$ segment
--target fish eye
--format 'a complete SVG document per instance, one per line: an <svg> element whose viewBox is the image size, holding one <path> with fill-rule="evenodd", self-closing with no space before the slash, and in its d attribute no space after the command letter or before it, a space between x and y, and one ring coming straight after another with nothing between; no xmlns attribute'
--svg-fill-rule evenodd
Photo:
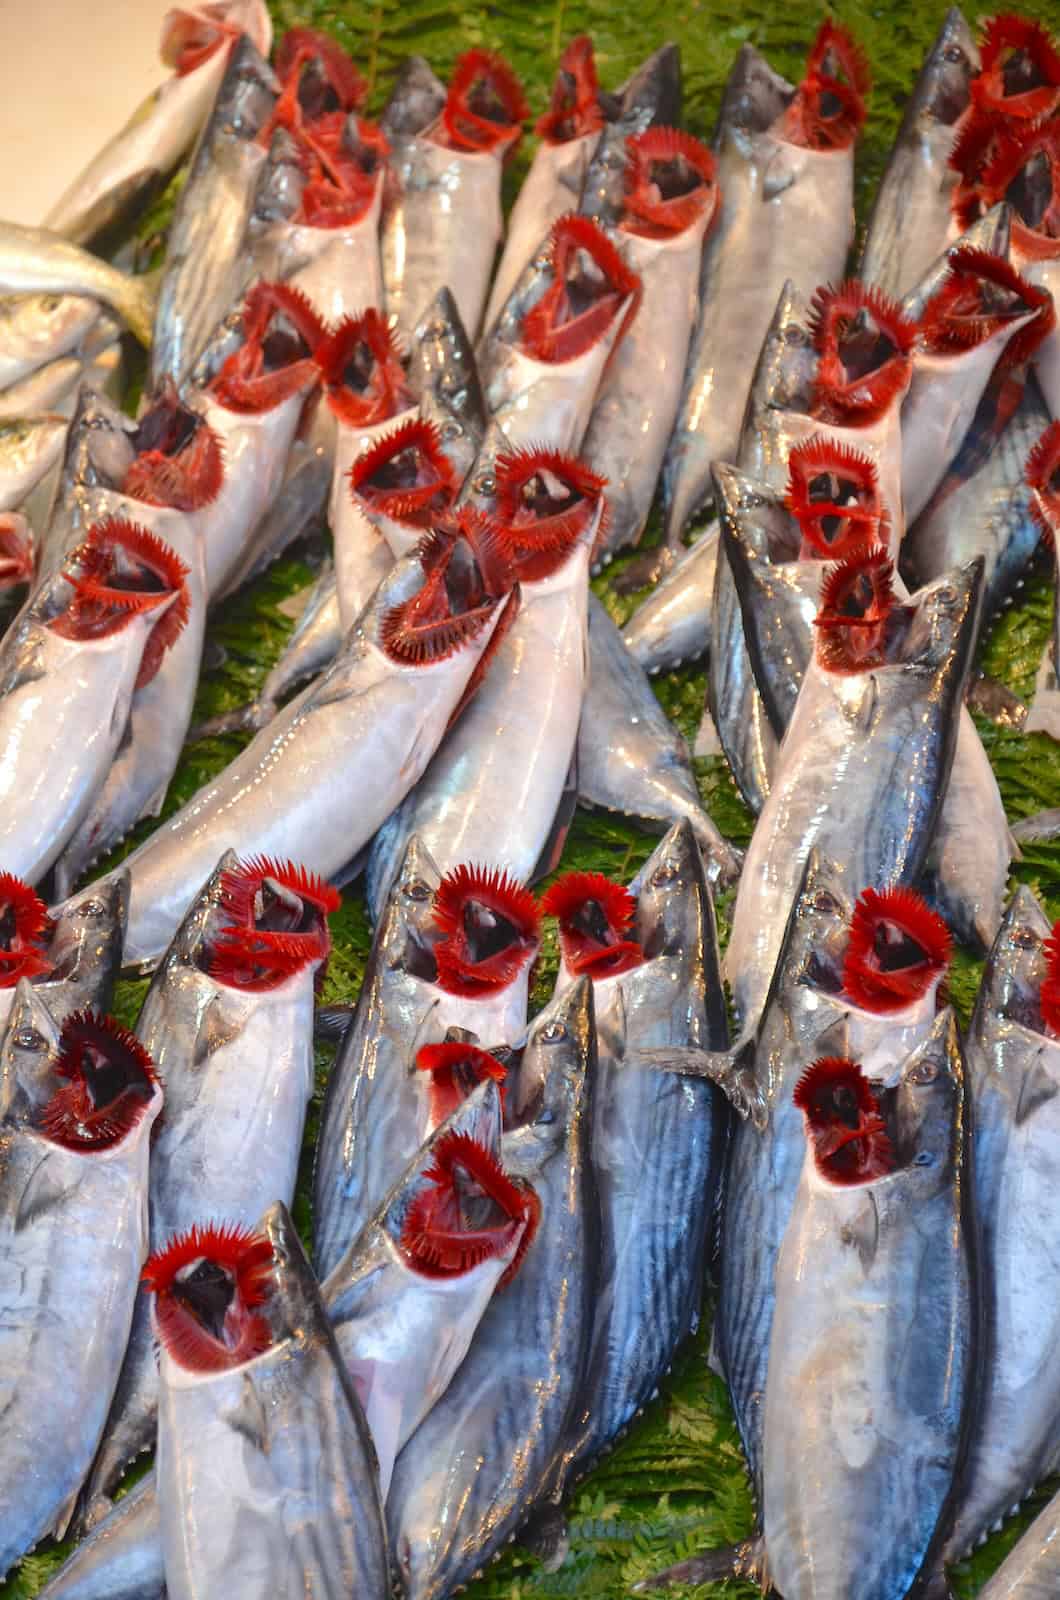
<svg viewBox="0 0 1060 1600"><path fill-rule="evenodd" d="M1010 942L1016 949L1028 950L1034 948L1037 942L1036 936L1032 930L1023 926L1017 926L1011 931Z"/></svg>
<svg viewBox="0 0 1060 1600"><path fill-rule="evenodd" d="M938 1068L936 1063L928 1058L914 1065L909 1074L910 1081L918 1085L929 1085L937 1079L938 1073Z"/></svg>
<svg viewBox="0 0 1060 1600"><path fill-rule="evenodd" d="M408 899L418 902L423 902L429 899L431 895L431 888L422 878L415 878L406 885L405 892Z"/></svg>
<svg viewBox="0 0 1060 1600"><path fill-rule="evenodd" d="M84 918L95 917L103 915L105 909L102 901L97 898L91 898L82 903L77 912L78 916Z"/></svg>
<svg viewBox="0 0 1060 1600"><path fill-rule="evenodd" d="M917 1152L913 1159L913 1165L921 1167L925 1167L933 1164L934 1158L931 1152L925 1150Z"/></svg>
<svg viewBox="0 0 1060 1600"><path fill-rule="evenodd" d="M496 479L492 473L486 472L481 475L476 484L476 488L478 492L484 495L491 495L495 492L496 486Z"/></svg>
<svg viewBox="0 0 1060 1600"><path fill-rule="evenodd" d="M936 591L936 598L939 605L944 608L951 609L956 605L958 597L957 592L952 584L943 584Z"/></svg>
<svg viewBox="0 0 1060 1600"><path fill-rule="evenodd" d="M678 875L678 866L672 861L662 861L652 876L652 885L660 885L674 881Z"/></svg>
<svg viewBox="0 0 1060 1600"><path fill-rule="evenodd" d="M836 896L826 889L816 890L811 899L811 905L814 910L830 914L839 914L842 908Z"/></svg>
<svg viewBox="0 0 1060 1600"><path fill-rule="evenodd" d="M568 1030L565 1024L555 1019L547 1024L541 1031L540 1037L547 1043L555 1043L565 1040L568 1036Z"/></svg>
<svg viewBox="0 0 1060 1600"><path fill-rule="evenodd" d="M46 1042L40 1031L31 1025L26 1025L17 1029L14 1035L14 1042L19 1049L39 1051L46 1048Z"/></svg>
<svg viewBox="0 0 1060 1600"><path fill-rule="evenodd" d="M444 421L441 427L441 438L451 440L459 436L460 430L459 425L451 419Z"/></svg>

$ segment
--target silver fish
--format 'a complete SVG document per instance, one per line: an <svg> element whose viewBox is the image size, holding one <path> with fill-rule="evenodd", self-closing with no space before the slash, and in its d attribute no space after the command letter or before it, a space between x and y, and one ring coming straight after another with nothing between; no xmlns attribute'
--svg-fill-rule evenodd
<svg viewBox="0 0 1060 1600"><path fill-rule="evenodd" d="M973 1217L966 1166L967 1092L955 1018L949 1010L941 1012L928 1039L904 1062L896 1088L881 1098L893 1148L893 1169L855 1183L831 1180L808 1143L798 1195L777 1264L776 1296L765 1403L763 1523L770 1580L788 1600L830 1597L852 1600L901 1600L931 1560L959 1464L977 1372Z"/></svg>
<svg viewBox="0 0 1060 1600"><path fill-rule="evenodd" d="M1001 1565L980 1591L980 1600L1051 1600L1060 1582L1060 1494L1047 1504Z"/></svg>
<svg viewBox="0 0 1060 1600"><path fill-rule="evenodd" d="M473 1577L524 1520L561 1442L564 1424L579 1391L588 1337L596 1206L589 1156L589 1134L596 1055L591 983L585 978L542 1011L532 1024L521 1064L515 1127L502 1140L504 1167L532 1184L541 1202L540 1224L515 1282L486 1311L467 1357L447 1390L398 1457L388 1502L392 1552L410 1600L433 1600Z"/></svg>
<svg viewBox="0 0 1060 1600"><path fill-rule="evenodd" d="M191 1372L170 1353L163 1335L160 1359L160 1412L157 1468L166 1587L169 1600L187 1600L225 1588L242 1600L267 1592L324 1600L339 1594L382 1596L388 1591L387 1547L372 1443L356 1391L340 1357L314 1279L286 1207L277 1203L263 1216L261 1229L273 1251L270 1294L259 1314L268 1324L269 1344L264 1352L220 1372ZM194 1317L196 1303L187 1289L187 1318ZM294 1515L276 1516L280 1502ZM202 1318L209 1328L209 1301Z"/></svg>
<svg viewBox="0 0 1060 1600"><path fill-rule="evenodd" d="M89 888L67 904L57 918L45 952L50 968L31 979L32 988L58 1026L71 1014L89 1007L106 1012L121 968L129 883L119 872L106 884ZM14 989L0 991L0 1025L5 1025L15 998Z"/></svg>
<svg viewBox="0 0 1060 1600"><path fill-rule="evenodd" d="M974 36L959 7L949 8L907 102L902 124L875 198L860 261L859 276L895 298L908 292L945 247L952 234L951 194L957 175L948 167L959 120L970 104L970 84L979 69L979 55Z"/></svg>
<svg viewBox="0 0 1060 1600"><path fill-rule="evenodd" d="M59 1038L55 1024L27 980L21 981L0 1050L0 1194L2 1200L3 1364L0 1512L0 1576L50 1531L62 1536L97 1443L116 1382L146 1248L148 1143L163 1095L148 1066L96 1017L79 1018L66 1080L57 1075ZM107 1141L92 1120L108 1108L117 1124ZM63 1382L55 1382L56 1362L63 1368Z"/></svg>
<svg viewBox="0 0 1060 1600"><path fill-rule="evenodd" d="M679 557L633 614L622 630L624 640L631 653L649 675L675 668L709 654L711 617L720 526L715 520Z"/></svg>
<svg viewBox="0 0 1060 1600"><path fill-rule="evenodd" d="M97 322L100 316L100 304L96 299L80 296L36 293L0 296L0 389L6 390L47 364L76 350L84 336Z"/></svg>
<svg viewBox="0 0 1060 1600"><path fill-rule="evenodd" d="M36 370L26 378L0 393L0 416L6 420L52 411L72 412L74 391L81 381L84 369L81 361L74 355L59 358Z"/></svg>
<svg viewBox="0 0 1060 1600"><path fill-rule="evenodd" d="M666 717L647 680L601 603L590 593L588 610L589 676L578 736L576 762L579 802L590 807L600 807L666 827L682 817L687 819L700 847L711 883L734 881L739 872L740 854L723 838L701 805L685 741Z"/></svg>
<svg viewBox="0 0 1060 1600"><path fill-rule="evenodd" d="M92 298L112 308L142 345L150 347L155 301L154 285L151 279L130 277L52 232L5 221L0 224L0 293L73 295Z"/></svg>
<svg viewBox="0 0 1060 1600"><path fill-rule="evenodd" d="M67 422L65 418L53 414L0 419L0 513L18 509L39 481L51 468L62 454L66 438Z"/></svg>
<svg viewBox="0 0 1060 1600"><path fill-rule="evenodd" d="M179 384L188 373L217 324L240 295L246 270L239 263L256 184L267 153L257 140L273 109L279 92L276 79L250 37L243 34L230 53L210 116L201 134L170 228L164 274L159 292L148 381L149 390L156 390L167 375Z"/></svg>
<svg viewBox="0 0 1060 1600"><path fill-rule="evenodd" d="M65 1563L39 1593L47 1600L165 1600L165 1580L161 1542L161 1525L154 1472L150 1472L116 1503L113 1511L80 1542Z"/></svg>

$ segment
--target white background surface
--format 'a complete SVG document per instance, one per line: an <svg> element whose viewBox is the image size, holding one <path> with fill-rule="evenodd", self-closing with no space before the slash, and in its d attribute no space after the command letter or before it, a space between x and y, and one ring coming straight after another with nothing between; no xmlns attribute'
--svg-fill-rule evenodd
<svg viewBox="0 0 1060 1600"><path fill-rule="evenodd" d="M0 218L36 225L74 177L154 87L169 74L158 57L161 18L176 0L0 0Z"/></svg>

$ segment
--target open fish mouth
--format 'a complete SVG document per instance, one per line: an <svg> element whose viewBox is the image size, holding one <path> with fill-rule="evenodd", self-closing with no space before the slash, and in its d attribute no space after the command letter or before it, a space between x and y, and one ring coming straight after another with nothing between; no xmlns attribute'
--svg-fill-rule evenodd
<svg viewBox="0 0 1060 1600"><path fill-rule="evenodd" d="M480 633L493 613L499 597L491 580L501 570L497 560L482 560L463 536L436 529L424 537L413 552L424 574L420 590L385 611L379 625L379 646L392 661L409 666L421 666L447 659ZM497 626L504 626L503 616Z"/></svg>
<svg viewBox="0 0 1060 1600"><path fill-rule="evenodd" d="M869 888L859 897L852 916L849 941L843 964L843 991L859 1007L880 1014L899 1010L926 996L944 975L952 953L952 937L943 919L913 890L897 888L880 892Z"/></svg>
<svg viewBox="0 0 1060 1600"><path fill-rule="evenodd" d="M227 7L223 4L207 4L191 8L174 8L167 13L163 21L160 45L160 55L163 62L172 68L178 77L186 76L201 66L240 34L242 30L227 20Z"/></svg>
<svg viewBox="0 0 1060 1600"><path fill-rule="evenodd" d="M350 494L361 501L367 510L414 529L429 530L450 511L458 486L456 472L443 450L440 427L424 418L415 417L398 426L357 457L349 471Z"/></svg>
<svg viewBox="0 0 1060 1600"><path fill-rule="evenodd" d="M154 1096L158 1080L151 1057L135 1034L121 1026L115 1019L87 1009L70 1015L62 1026L54 1075L58 1085L41 1111L38 1124L39 1130L49 1141L64 1148L88 1154L110 1150L138 1126Z"/></svg>
<svg viewBox="0 0 1060 1600"><path fill-rule="evenodd" d="M837 673L860 673L883 663L887 638L887 624L894 608L893 565L885 549L874 548L861 551L828 570L822 588L819 608L815 618L817 659L826 670Z"/></svg>
<svg viewBox="0 0 1060 1600"><path fill-rule="evenodd" d="M1055 117L1044 121L1007 122L980 114L970 118L955 146L950 163L960 175L953 192L952 208L962 230L969 227L995 205L1005 201L1014 208L1011 232L1012 248L1026 260L1048 260L1060 257L1060 125Z"/></svg>
<svg viewBox="0 0 1060 1600"><path fill-rule="evenodd" d="M866 56L847 30L827 18L820 28L808 56L805 73L777 126L779 136L788 142L815 150L844 150L853 143L867 116L866 100L871 88L871 75Z"/></svg>
<svg viewBox="0 0 1060 1600"><path fill-rule="evenodd" d="M558 919L560 942L564 964L572 974L597 979L622 975L643 964L645 958L642 945L626 936L636 913L636 902L629 890L601 874L574 871L566 874L554 883L542 900L541 911Z"/></svg>
<svg viewBox="0 0 1060 1600"><path fill-rule="evenodd" d="M1002 14L987 20L980 46L980 73L970 81L971 102L978 112L1011 118L1034 119L1048 115L1060 102L1060 56L1047 30L1041 23L1011 14Z"/></svg>
<svg viewBox="0 0 1060 1600"><path fill-rule="evenodd" d="M224 483L223 449L220 438L201 415L182 403L171 379L167 378L157 399L140 420L130 440L136 453L122 481L121 493L143 502L189 512L201 509L216 500Z"/></svg>
<svg viewBox="0 0 1060 1600"><path fill-rule="evenodd" d="M912 352L918 330L915 323L903 315L900 306L877 289L850 278L838 286L818 289L813 297L810 328L818 359L813 388L813 414L829 423L841 425L865 425L880 419L907 388L912 374Z"/></svg>
<svg viewBox="0 0 1060 1600"><path fill-rule="evenodd" d="M220 884L219 930L204 943L199 962L215 980L231 987L258 992L276 988L294 974L313 966L322 980L331 946L327 917L342 903L338 892L317 875L296 864L260 857L241 862L224 873Z"/></svg>
<svg viewBox="0 0 1060 1600"><path fill-rule="evenodd" d="M439 123L430 136L437 143L465 152L497 152L507 159L513 152L521 136L522 125L529 115L529 108L518 79L506 61L496 52L474 48L459 57L454 69Z"/></svg>
<svg viewBox="0 0 1060 1600"><path fill-rule="evenodd" d="M219 404L237 413L256 414L272 409L315 381L319 373L315 359L324 337L324 327L305 294L286 283L259 283L248 293L242 309L243 345L227 358L206 392Z"/></svg>
<svg viewBox="0 0 1060 1600"><path fill-rule="evenodd" d="M706 215L713 216L718 202L715 161L709 149L690 135L674 128L654 127L626 140L627 157L622 230L647 237L664 238L684 231Z"/></svg>
<svg viewBox="0 0 1060 1600"><path fill-rule="evenodd" d="M496 1056L466 1041L449 1039L442 1042L422 1046L416 1054L415 1065L417 1070L430 1075L430 1123L436 1127L453 1113L479 1083L489 1080L497 1082L502 1105L504 1100L507 1068Z"/></svg>
<svg viewBox="0 0 1060 1600"><path fill-rule="evenodd" d="M605 493L607 480L587 467L579 458L544 446L533 445L500 455L495 464L495 503L486 524L496 538L502 556L517 577L527 581L544 579L560 568L577 543L594 528L597 543L607 534L608 508Z"/></svg>
<svg viewBox="0 0 1060 1600"><path fill-rule="evenodd" d="M406 383L406 375L397 336L377 309L371 308L360 315L346 318L323 340L317 358L330 409L340 421L352 427L362 428L380 424L412 406L413 400Z"/></svg>
<svg viewBox="0 0 1060 1600"><path fill-rule="evenodd" d="M888 543L888 519L881 500L875 464L866 456L821 434L792 449L784 503L799 525L803 537L798 559L847 560L864 546Z"/></svg>
<svg viewBox="0 0 1060 1600"><path fill-rule="evenodd" d="M518 1239L515 1255L498 1284L500 1290L516 1275L532 1242L540 1217L540 1200L530 1184L509 1176L487 1146L469 1135L453 1132L442 1138L435 1147L433 1161L405 1213L398 1246L408 1265L426 1277L458 1277L485 1261L505 1254Z"/></svg>
<svg viewBox="0 0 1060 1600"><path fill-rule="evenodd" d="M504 871L462 863L442 878L434 897L433 920L439 936L434 948L438 984L450 992L468 996L487 994L506 987L532 962L539 948L541 911L533 894Z"/></svg>
<svg viewBox="0 0 1060 1600"><path fill-rule="evenodd" d="M0 877L0 988L13 988L21 978L33 979L46 975L53 969L48 952L54 925L44 904L29 885L11 873L1 872Z"/></svg>
<svg viewBox="0 0 1060 1600"><path fill-rule="evenodd" d="M1060 526L1060 420L1049 426L1029 454L1026 469L1026 479L1032 495L1031 510L1042 532L1048 539L1054 539Z"/></svg>
<svg viewBox="0 0 1060 1600"><path fill-rule="evenodd" d="M921 349L937 355L958 354L981 345L1015 319L1032 318L1010 340L999 360L1003 369L1018 366L1028 359L1055 325L1055 311L1049 291L1029 282L1005 258L965 246L951 252L948 270L940 286L924 308L919 323L918 344Z"/></svg>
<svg viewBox="0 0 1060 1600"><path fill-rule="evenodd" d="M168 1355L183 1369L202 1375L235 1369L269 1349L275 1338L264 1309L275 1287L273 1249L269 1240L241 1228L212 1225L194 1228L172 1239L149 1259L143 1270L143 1282L154 1297L154 1315L159 1337Z"/></svg>
<svg viewBox="0 0 1060 1600"><path fill-rule="evenodd" d="M551 144L561 144L601 130L606 120L598 98L599 88L592 42L588 35L579 35L567 45L562 55L552 89L549 110L538 119L534 129L539 137Z"/></svg>
<svg viewBox="0 0 1060 1600"><path fill-rule="evenodd" d="M527 355L550 364L568 362L584 354L608 333L616 316L627 300L626 326L635 314L642 291L641 278L626 264L617 248L598 225L587 217L569 214L558 219L552 228L547 249L552 281L524 317L519 344Z"/></svg>
<svg viewBox="0 0 1060 1600"><path fill-rule="evenodd" d="M876 1094L857 1063L840 1057L826 1057L816 1060L799 1081L794 1092L794 1104L801 1110L817 1173L835 1187L857 1186L874 1180L894 1170L896 1162L893 1144Z"/></svg>

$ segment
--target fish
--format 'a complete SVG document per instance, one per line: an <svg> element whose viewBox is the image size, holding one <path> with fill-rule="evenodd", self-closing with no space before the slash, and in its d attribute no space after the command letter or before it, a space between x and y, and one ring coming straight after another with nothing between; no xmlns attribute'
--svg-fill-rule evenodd
<svg viewBox="0 0 1060 1600"><path fill-rule="evenodd" d="M419 402L420 414L441 430L441 447L448 459L458 482L462 483L469 474L483 442L487 423L486 405L471 338L463 322L455 297L446 286L442 288L423 314L414 331L408 358L408 384Z"/></svg>
<svg viewBox="0 0 1060 1600"><path fill-rule="evenodd" d="M148 1143L163 1100L153 1063L140 1042L112 1019L87 1010L73 1014L58 1028L28 980L21 979L0 1048L0 1146L4 1151L2 1183L4 1345L0 1576L50 1532L62 1537L100 1436L119 1370L146 1248ZM64 1377L55 1382L56 1363Z"/></svg>
<svg viewBox="0 0 1060 1600"><path fill-rule="evenodd" d="M186 616L185 567L173 551L143 526L113 517L91 525L85 540L56 575L38 586L0 644L0 750L5 822L0 828L0 854L7 868L33 885L43 877L80 826L104 783L125 731L135 690L151 680L179 635Z"/></svg>
<svg viewBox="0 0 1060 1600"><path fill-rule="evenodd" d="M589 1145L596 1052L591 982L585 977L541 1011L531 1025L519 1070L517 1103L510 1110L514 1124L501 1143L505 1170L533 1185L540 1202L540 1219L534 1240L511 1287L493 1300L481 1321L467 1356L447 1390L398 1456L387 1502L392 1556L409 1600L443 1596L480 1570L524 1520L547 1474L580 1387L588 1340L597 1226Z"/></svg>
<svg viewBox="0 0 1060 1600"><path fill-rule="evenodd" d="M638 875L636 894L596 873L569 872L554 882L542 901L542 911L558 919L561 959L555 993L559 995L586 976L592 981L599 1061L593 1092L591 1155L600 1207L599 1263L586 1370L549 1489L556 1500L622 1433L652 1397L681 1343L698 1325L703 1280L713 1241L717 1197L727 1133L727 1103L712 1084L639 1065L638 1052L645 1047L686 1046L721 1052L729 1043L712 899L690 823L675 822Z"/></svg>
<svg viewBox="0 0 1060 1600"><path fill-rule="evenodd" d="M499 599L488 593L463 541L434 540L394 567L326 672L284 708L241 754L133 852L123 864L131 873L129 920L125 951L126 963L152 967L160 959L202 881L232 839L246 852L298 857L310 870L328 878L350 864L426 767L498 622ZM444 587L447 574L456 593Z"/></svg>
<svg viewBox="0 0 1060 1600"><path fill-rule="evenodd" d="M908 99L899 132L877 190L859 262L858 276L896 298L908 293L944 249L951 238L951 194L957 179L948 163L964 116L971 104L971 86L981 64L974 35L959 7L949 7Z"/></svg>
<svg viewBox="0 0 1060 1600"><path fill-rule="evenodd" d="M1049 1501L980 1591L982 1600L1049 1600L1060 1580L1060 1561L1058 1555L1057 1525L1060 1512L1060 1494Z"/></svg>
<svg viewBox="0 0 1060 1600"><path fill-rule="evenodd" d="M22 505L37 483L52 467L62 454L67 435L67 421L59 414L0 418L0 512L15 511Z"/></svg>
<svg viewBox="0 0 1060 1600"><path fill-rule="evenodd" d="M634 612L622 630L622 636L630 652L649 675L672 670L709 654L711 617L720 529L717 520L713 522L679 557Z"/></svg>
<svg viewBox="0 0 1060 1600"><path fill-rule="evenodd" d="M380 237L386 309L400 337L406 340L441 287L450 287L469 335L475 338L484 310L495 253L503 232L500 190L503 165L515 150L528 109L518 79L500 55L475 48L458 57L441 111L433 112L432 96L425 97L433 115L426 124L409 128L416 115L411 110L400 133L383 120L391 148L389 168L393 192L384 209Z"/></svg>
<svg viewBox="0 0 1060 1600"><path fill-rule="evenodd" d="M43 225L79 245L92 246L134 217L189 152L212 107L234 41L244 31L265 57L272 44L272 26L263 0L217 0L213 3L170 11L163 20L160 55L174 73L138 106L130 118L78 174L46 216Z"/></svg>
<svg viewBox="0 0 1060 1600"><path fill-rule="evenodd" d="M49 917L46 906L29 886L7 872L0 874L0 944L0 1026L5 1026L15 1001L18 982L25 977L57 1026L72 1014L90 1008L103 1013L108 1009L120 969L128 884L118 875L104 891L87 890L56 919Z"/></svg>
<svg viewBox="0 0 1060 1600"><path fill-rule="evenodd" d="M1060 544L1060 422L1047 427L1028 454L1025 476L1030 493L1030 512L1039 532L1052 547L1055 561ZM1060 738L1060 695L1057 688L1057 665L1060 661L1057 614L1055 610L1052 636L1041 658L1033 696L1024 725L1027 731L1043 731L1055 739Z"/></svg>
<svg viewBox="0 0 1060 1600"><path fill-rule="evenodd" d="M420 780L379 831L369 859L367 891L370 910L378 916L409 837L417 834L443 873L465 860L507 871L521 881L529 881L549 856L576 742L588 669L587 612L589 558L603 509L603 484L576 459L554 451L531 450L501 454L496 465L497 512L491 530L519 585L519 608L491 660L488 674L462 717L449 731ZM560 815L559 830L565 834L568 819Z"/></svg>
<svg viewBox="0 0 1060 1600"><path fill-rule="evenodd" d="M968 1119L965 1071L953 1012L941 1011L928 1038L905 1061L893 1090L877 1090L850 1059L820 1058L807 1070L794 1092L806 1124L806 1155L791 1221L779 1255L765 1404L763 1525L770 1580L790 1600L825 1594L900 1600L931 1561L949 1505L974 1403L978 1353L973 1209L965 1165Z"/></svg>
<svg viewBox="0 0 1060 1600"><path fill-rule="evenodd" d="M92 299L112 309L144 348L150 348L156 294L154 280L149 277L131 277L49 230L6 221L0 223L0 294L70 295Z"/></svg>
<svg viewBox="0 0 1060 1600"><path fill-rule="evenodd" d="M137 1036L155 1061L166 1088L166 1116L152 1147L149 1189L151 1250L204 1214L249 1227L271 1200L293 1198L305 1113L313 1087L312 1022L315 978L330 950L326 918L338 905L338 894L298 866L261 859L242 860L226 851L196 897L150 987L137 1023ZM109 1419L83 1495L82 1527L98 1522L124 1469L154 1442L158 1382L146 1292L140 1293Z"/></svg>
<svg viewBox="0 0 1060 1600"><path fill-rule="evenodd" d="M256 186L268 153L258 140L274 110L281 87L252 39L244 33L230 51L210 115L201 134L169 228L166 257L155 315L147 387L155 392L166 376L180 386L221 319L240 298L244 284L240 260Z"/></svg>
<svg viewBox="0 0 1060 1600"><path fill-rule="evenodd" d="M446 103L447 88L435 74L424 57L410 53L402 62L395 76L394 83L380 116L380 125L390 144L420 133L438 120Z"/></svg>
<svg viewBox="0 0 1060 1600"><path fill-rule="evenodd" d="M711 885L733 882L739 875L740 855L718 831L701 804L686 743L664 713L648 681L601 602L590 593L588 611L589 673L575 756L579 803L628 815L664 828L685 817L695 835Z"/></svg>
<svg viewBox="0 0 1060 1600"><path fill-rule="evenodd" d="M183 1600L227 1586L236 1594L295 1592L320 1599L342 1593L382 1596L388 1591L387 1546L372 1441L354 1385L340 1357L313 1276L287 1209L280 1202L270 1206L254 1234L230 1225L195 1227L152 1256L145 1271L153 1295L152 1314L160 1339L160 1407L157 1473L166 1591L171 1600ZM275 1516L280 1501L298 1512L294 1518Z"/></svg>
<svg viewBox="0 0 1060 1600"><path fill-rule="evenodd" d="M510 213L503 250L493 281L483 321L488 335L524 269L556 220L567 212L577 208L589 165L604 127L605 115L600 99L592 41L587 35L578 35L565 47L554 79L548 111L536 121L535 131L540 141Z"/></svg>
<svg viewBox="0 0 1060 1600"><path fill-rule="evenodd" d="M656 127L626 141L625 195L616 235L627 263L642 281L642 295L635 318L603 376L582 450L586 461L607 479L608 524L595 552L596 563L606 562L620 549L640 541L650 510L661 466L677 415L686 360L698 310L698 288L704 243L719 204L713 157L705 145L676 129Z"/></svg>
<svg viewBox="0 0 1060 1600"><path fill-rule="evenodd" d="M412 835L378 923L360 993L329 1078L314 1163L314 1261L324 1281L378 1209L442 1111L445 1096L486 1077L503 1078L504 1068L480 1048L465 1049L463 1058L445 1042L455 1028L465 1043L515 1044L525 1030L531 965L538 948L540 919L533 897L508 875L463 864L443 879L422 839Z"/></svg>
<svg viewBox="0 0 1060 1600"><path fill-rule="evenodd" d="M734 909L726 966L738 1019L747 1027L762 1009L803 863L814 843L839 855L846 885L879 889L913 886L925 862L952 765L959 709L969 667L982 579L982 562L974 561L921 590L895 612L890 564L882 550L833 566L817 611L815 652L781 746L775 782L747 850ZM908 739L895 741L896 726L911 729ZM850 617L858 618L852 639Z"/></svg>
<svg viewBox="0 0 1060 1600"><path fill-rule="evenodd" d="M819 284L835 281L842 271L853 233L853 147L864 118L869 75L862 53L844 30L827 20L820 29L809 54L806 74L796 89L775 73L751 45L742 46L726 86L714 146L722 207L704 252L698 323L689 350L680 409L662 470L664 537L663 552L637 561L623 576L623 584L632 590L674 562L685 526L711 495L711 462L734 459L757 355L786 280L807 298Z"/></svg>
<svg viewBox="0 0 1060 1600"><path fill-rule="evenodd" d="M139 1480L115 1505L113 1511L87 1535L39 1593L48 1600L165 1600L165 1579L161 1542L161 1525L154 1471Z"/></svg>
<svg viewBox="0 0 1060 1600"><path fill-rule="evenodd" d="M100 319L100 304L95 298L71 294L27 293L0 296L0 390L7 390L44 366L76 350Z"/></svg>
<svg viewBox="0 0 1060 1600"><path fill-rule="evenodd" d="M47 364L0 394L0 418L15 420L50 412L64 415L73 408L75 390L81 384L84 370L82 363L77 357L71 355Z"/></svg>

